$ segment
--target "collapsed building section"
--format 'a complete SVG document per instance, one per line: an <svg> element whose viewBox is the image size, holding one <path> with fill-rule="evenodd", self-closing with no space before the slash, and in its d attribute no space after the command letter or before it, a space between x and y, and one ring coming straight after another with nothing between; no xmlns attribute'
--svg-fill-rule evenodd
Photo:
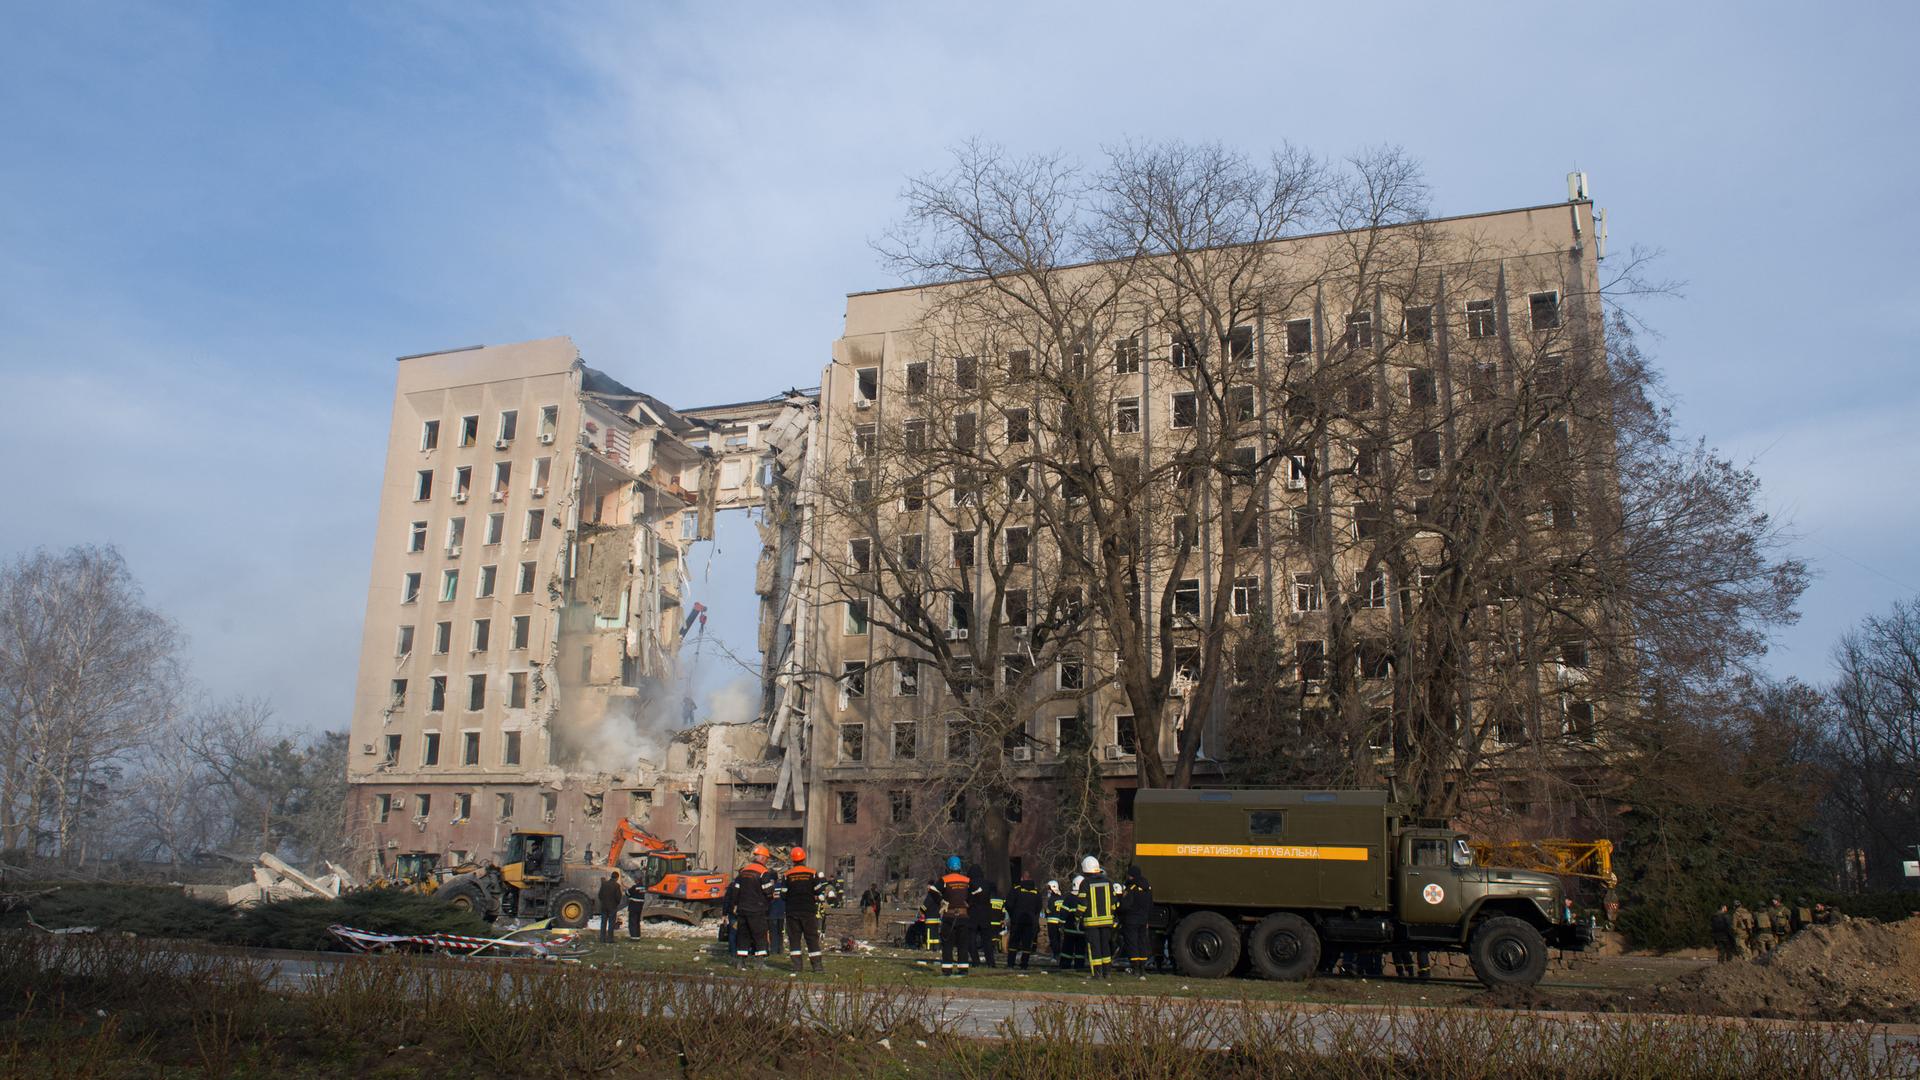
<svg viewBox="0 0 1920 1080"><path fill-rule="evenodd" d="M688 597L688 545L712 537L716 512L760 506L776 542L792 512L788 479L803 469L814 406L805 393L698 413L681 412L584 364L568 338L401 358L369 594L354 721L352 824L377 874L403 853L429 853L454 862L494 858L514 830L564 834L571 861L603 857L622 816L689 851L725 861L740 839L801 839L801 814L784 755L797 726L778 724L773 686L795 683L771 678L759 711L702 717L679 663L684 642L703 629L704 607Z"/></svg>

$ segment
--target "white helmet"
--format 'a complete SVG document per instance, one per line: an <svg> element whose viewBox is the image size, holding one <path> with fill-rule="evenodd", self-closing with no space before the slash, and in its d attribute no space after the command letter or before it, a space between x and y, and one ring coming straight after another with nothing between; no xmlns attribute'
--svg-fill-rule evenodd
<svg viewBox="0 0 1920 1080"><path fill-rule="evenodd" d="M1100 872L1101 869L1100 864L1096 857L1089 855L1082 860L1081 867L1082 874L1091 874Z"/></svg>

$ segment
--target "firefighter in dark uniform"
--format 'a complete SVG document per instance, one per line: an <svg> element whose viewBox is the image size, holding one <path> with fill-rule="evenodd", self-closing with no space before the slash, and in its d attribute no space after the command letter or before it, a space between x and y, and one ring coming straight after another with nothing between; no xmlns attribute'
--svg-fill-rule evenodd
<svg viewBox="0 0 1920 1080"><path fill-rule="evenodd" d="M988 929L988 953L990 967L994 950L1001 948L1006 927L1006 900L998 894L996 885L995 893L990 900L990 921ZM1013 966L1009 957L1009 967Z"/></svg>
<svg viewBox="0 0 1920 1080"><path fill-rule="evenodd" d="M796 845L790 852L792 867L784 874L788 950L793 975L801 971L803 938L807 957L814 972L824 971L821 942L818 893L819 879L815 871L806 864L806 851Z"/></svg>
<svg viewBox="0 0 1920 1080"><path fill-rule="evenodd" d="M738 935L735 940L736 967L746 968L750 954L764 965L768 954L769 915L773 898L774 880L764 863L770 854L764 844L755 847L749 860L737 873L733 882L734 901L733 908Z"/></svg>
<svg viewBox="0 0 1920 1080"><path fill-rule="evenodd" d="M937 873L929 882L927 892L924 896L918 925L921 929L922 945L930 952L938 950L941 944L940 925L940 911L942 900L939 875Z"/></svg>
<svg viewBox="0 0 1920 1080"><path fill-rule="evenodd" d="M627 908L629 937L636 940L641 937L641 933L645 902L648 894L646 884L640 875L635 874L625 890L625 897Z"/></svg>
<svg viewBox="0 0 1920 1080"><path fill-rule="evenodd" d="M1114 889L1095 857L1090 855L1083 860L1078 909L1089 969L1089 977L1109 978L1115 920Z"/></svg>
<svg viewBox="0 0 1920 1080"><path fill-rule="evenodd" d="M1118 910L1122 941L1128 973L1145 977L1150 959L1150 941L1149 924L1152 908L1151 888L1141 868L1136 864L1130 866L1125 876L1123 890L1118 903Z"/></svg>
<svg viewBox="0 0 1920 1080"><path fill-rule="evenodd" d="M968 969L967 950L969 938L969 896L973 883L961 869L961 860L957 855L947 859L947 872L930 884L930 903L934 905L940 917L941 975L965 975Z"/></svg>
<svg viewBox="0 0 1920 1080"><path fill-rule="evenodd" d="M1049 895L1045 898L1049 948L1057 968L1070 969L1077 967L1081 955L1075 929L1074 901L1064 894L1058 881L1050 880L1048 884Z"/></svg>
<svg viewBox="0 0 1920 1080"><path fill-rule="evenodd" d="M1008 956L1009 966L1026 970L1037 945L1038 931L1042 914L1041 894L1028 873L1023 872L1019 880L1012 886L1005 910L1009 923Z"/></svg>
<svg viewBox="0 0 1920 1080"><path fill-rule="evenodd" d="M966 953L969 963L991 969L996 967L995 948L996 943L993 927L997 889L977 863L967 871L971 882L968 898L968 940Z"/></svg>

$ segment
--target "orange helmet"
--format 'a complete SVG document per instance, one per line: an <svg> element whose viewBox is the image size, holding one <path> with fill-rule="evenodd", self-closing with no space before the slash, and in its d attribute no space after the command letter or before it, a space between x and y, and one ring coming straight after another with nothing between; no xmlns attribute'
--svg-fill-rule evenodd
<svg viewBox="0 0 1920 1080"><path fill-rule="evenodd" d="M804 848L795 845L790 852L790 860L795 864L805 863L806 855Z"/></svg>
<svg viewBox="0 0 1920 1080"><path fill-rule="evenodd" d="M758 844L752 850L751 857L757 860L770 857L770 850L765 844Z"/></svg>

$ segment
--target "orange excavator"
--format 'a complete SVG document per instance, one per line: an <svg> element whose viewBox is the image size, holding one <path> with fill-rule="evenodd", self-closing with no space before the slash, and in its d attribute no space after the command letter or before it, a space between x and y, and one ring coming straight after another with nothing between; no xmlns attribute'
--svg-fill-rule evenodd
<svg viewBox="0 0 1920 1080"><path fill-rule="evenodd" d="M718 871L689 869L691 854L678 850L673 844L623 818L617 823L605 865L611 869L621 869L640 878L648 894L645 910L647 917L660 916L691 924L719 916L728 876ZM634 867L621 867L620 857L629 844L639 849Z"/></svg>

